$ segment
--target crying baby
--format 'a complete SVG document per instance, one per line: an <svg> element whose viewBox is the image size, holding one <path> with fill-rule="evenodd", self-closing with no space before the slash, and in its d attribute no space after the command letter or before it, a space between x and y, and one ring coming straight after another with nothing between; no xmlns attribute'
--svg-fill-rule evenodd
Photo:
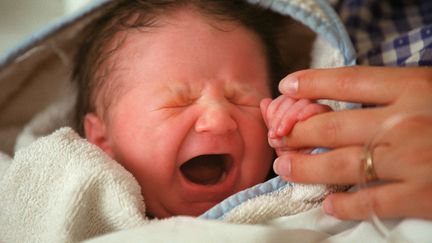
<svg viewBox="0 0 432 243"><path fill-rule="evenodd" d="M79 87L77 118L82 135L95 144L133 174L141 187L149 216L161 218L177 215L199 215L229 196L266 180L270 170L274 153L267 141L267 129L260 111L260 101L271 96L271 85L274 81L269 48L273 44L264 38L271 30L271 22L267 18L268 25L253 25L259 15L264 19L263 10L240 1L207 0L203 1L186 0L156 1L123 1L110 10L88 28L80 49L77 53L74 77Z"/></svg>

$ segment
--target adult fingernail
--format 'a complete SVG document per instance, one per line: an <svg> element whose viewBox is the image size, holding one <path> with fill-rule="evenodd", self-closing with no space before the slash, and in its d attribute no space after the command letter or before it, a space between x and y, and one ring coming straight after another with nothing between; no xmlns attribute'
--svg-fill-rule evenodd
<svg viewBox="0 0 432 243"><path fill-rule="evenodd" d="M279 86L279 90L284 94L290 94L292 95L297 93L299 84L298 79L294 76L287 76L280 82Z"/></svg>
<svg viewBox="0 0 432 243"><path fill-rule="evenodd" d="M323 208L325 212L329 215L333 215L334 213L333 205L331 201L332 200L327 199L325 200L324 200L323 204Z"/></svg>
<svg viewBox="0 0 432 243"><path fill-rule="evenodd" d="M291 161L287 159L282 159L278 158L274 161L273 168L275 172L275 173L281 176L289 176L291 171Z"/></svg>

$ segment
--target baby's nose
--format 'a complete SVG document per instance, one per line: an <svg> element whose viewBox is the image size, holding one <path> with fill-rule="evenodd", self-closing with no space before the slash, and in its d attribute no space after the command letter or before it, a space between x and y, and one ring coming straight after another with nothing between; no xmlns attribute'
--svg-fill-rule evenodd
<svg viewBox="0 0 432 243"><path fill-rule="evenodd" d="M211 104L203 105L201 113L196 122L195 127L196 132L207 132L217 134L223 134L232 132L237 129L237 124L232 115L229 105L222 102L212 102Z"/></svg>

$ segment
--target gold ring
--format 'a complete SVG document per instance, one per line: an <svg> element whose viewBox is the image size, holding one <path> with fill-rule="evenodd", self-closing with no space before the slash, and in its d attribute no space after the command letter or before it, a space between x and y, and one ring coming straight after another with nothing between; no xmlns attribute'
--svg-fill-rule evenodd
<svg viewBox="0 0 432 243"><path fill-rule="evenodd" d="M365 150L363 164L364 162L363 166L365 179L366 182L374 181L378 179L374 166L374 164L371 151L369 150L371 149L366 148Z"/></svg>

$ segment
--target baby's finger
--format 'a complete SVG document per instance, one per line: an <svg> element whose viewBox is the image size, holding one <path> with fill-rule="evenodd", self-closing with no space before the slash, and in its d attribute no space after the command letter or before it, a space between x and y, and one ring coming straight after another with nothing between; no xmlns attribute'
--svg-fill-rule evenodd
<svg viewBox="0 0 432 243"><path fill-rule="evenodd" d="M330 195L325 199L323 207L327 213L341 219L349 219L354 220L369 219L374 212L379 218L421 217L420 218L432 219L432 184L411 184L403 182L397 183L391 183L387 184L360 190L352 193L337 193Z"/></svg>
<svg viewBox="0 0 432 243"><path fill-rule="evenodd" d="M301 99L297 101L296 101L291 98L290 97L292 103L289 105L281 106L278 112L280 115L278 123L275 126L276 131L276 135L280 137L283 136L288 135L294 125L298 120L297 116L302 110L306 106L311 103L311 101L306 99Z"/></svg>
<svg viewBox="0 0 432 243"><path fill-rule="evenodd" d="M303 121L313 116L321 113L328 112L332 110L330 106L324 105L322 104L313 103L309 104L305 107L298 113L297 118L299 121Z"/></svg>
<svg viewBox="0 0 432 243"><path fill-rule="evenodd" d="M269 120L270 126L270 128L269 137L273 138L277 138L278 134L277 130L280 125L285 114L295 102L295 100L287 96L281 96L276 99L281 102L279 103L275 104L279 106L275 106L273 110L272 108L271 120Z"/></svg>
<svg viewBox="0 0 432 243"><path fill-rule="evenodd" d="M269 136L271 132L271 124L275 113L278 108L283 101L284 96L280 96L275 99L271 101L266 110L266 114L264 115L266 118L267 124L269 131Z"/></svg>
<svg viewBox="0 0 432 243"><path fill-rule="evenodd" d="M261 100L260 104L260 108L263 119L267 127L268 129L269 127L269 125L267 117L267 111L269 106L272 101L272 99L268 98L264 98L266 99Z"/></svg>

